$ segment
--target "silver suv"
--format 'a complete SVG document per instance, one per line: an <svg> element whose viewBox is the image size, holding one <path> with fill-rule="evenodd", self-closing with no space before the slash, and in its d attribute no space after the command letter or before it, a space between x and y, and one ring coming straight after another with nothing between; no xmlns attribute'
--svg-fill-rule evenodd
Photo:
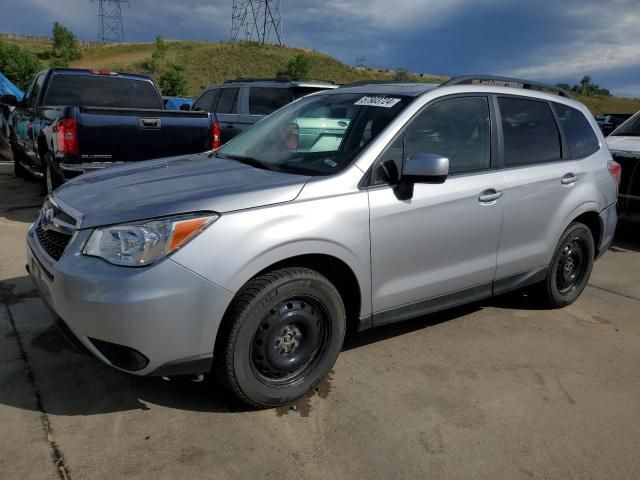
<svg viewBox="0 0 640 480"><path fill-rule="evenodd" d="M28 269L37 287L67 333L105 363L134 374L167 376L217 371L226 385L242 400L257 407L285 404L314 388L334 365L348 330L358 331L482 299L536 283L551 308L573 303L586 286L594 260L611 244L616 223L616 196L619 171L589 110L554 88L530 82L492 77L460 77L437 87L421 84L374 84L343 87L302 98L280 109L217 151L132 164L78 177L52 193L28 233Z"/></svg>

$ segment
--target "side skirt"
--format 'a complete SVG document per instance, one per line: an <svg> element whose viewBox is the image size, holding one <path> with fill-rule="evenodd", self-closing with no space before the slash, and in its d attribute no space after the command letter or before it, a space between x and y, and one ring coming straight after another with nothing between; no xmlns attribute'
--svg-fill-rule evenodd
<svg viewBox="0 0 640 480"><path fill-rule="evenodd" d="M540 282L546 278L548 271L548 267L544 266L491 282L437 297L375 313L369 316L360 317L358 331L362 331L374 327L410 319L463 305L506 293L527 286Z"/></svg>

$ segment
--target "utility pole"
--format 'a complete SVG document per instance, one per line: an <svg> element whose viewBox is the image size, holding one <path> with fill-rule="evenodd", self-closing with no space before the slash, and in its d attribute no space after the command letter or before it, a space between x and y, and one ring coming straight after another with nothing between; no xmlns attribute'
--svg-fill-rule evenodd
<svg viewBox="0 0 640 480"><path fill-rule="evenodd" d="M235 41L239 40L256 41L262 43L270 43L272 33L275 38L275 43L282 45L282 23L280 9L280 0L233 0L231 33L230 40Z"/></svg>
<svg viewBox="0 0 640 480"><path fill-rule="evenodd" d="M121 6L123 3L128 5L128 0L95 0L91 0L92 4L95 1L98 3L98 10L99 28L98 35L99 41L103 43L118 42L124 41L124 30L122 18L122 10Z"/></svg>

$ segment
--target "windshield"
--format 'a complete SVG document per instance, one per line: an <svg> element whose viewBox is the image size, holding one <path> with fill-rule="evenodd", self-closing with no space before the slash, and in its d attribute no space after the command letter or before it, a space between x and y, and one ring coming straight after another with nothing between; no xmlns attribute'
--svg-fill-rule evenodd
<svg viewBox="0 0 640 480"><path fill-rule="evenodd" d="M612 132L611 136L640 136L640 115L636 113L636 115L617 128L614 132Z"/></svg>
<svg viewBox="0 0 640 480"><path fill-rule="evenodd" d="M56 106L103 107L145 109L163 109L163 104L160 97L151 82L114 76L80 75L54 75L50 83L44 101L44 105Z"/></svg>
<svg viewBox="0 0 640 480"><path fill-rule="evenodd" d="M344 169L405 107L411 101L410 97L345 93L341 94L322 94L304 98L282 108L224 146L216 152L216 157L234 159L261 168L308 175L331 175Z"/></svg>

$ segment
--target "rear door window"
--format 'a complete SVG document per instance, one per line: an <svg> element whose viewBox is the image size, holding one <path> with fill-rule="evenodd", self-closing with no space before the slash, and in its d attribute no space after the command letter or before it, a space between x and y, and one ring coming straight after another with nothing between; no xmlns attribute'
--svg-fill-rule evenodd
<svg viewBox="0 0 640 480"><path fill-rule="evenodd" d="M517 166L561 160L561 141L559 131L548 103L520 98L500 97L499 102L504 140L505 166Z"/></svg>
<svg viewBox="0 0 640 480"><path fill-rule="evenodd" d="M292 100L291 96L291 92L289 88L255 87L251 87L249 90L249 112L253 115L267 115L287 104Z"/></svg>
<svg viewBox="0 0 640 480"><path fill-rule="evenodd" d="M193 110L203 110L209 112L213 111L213 107L216 102L220 89L212 89L203 93L197 101L193 104Z"/></svg>
<svg viewBox="0 0 640 480"><path fill-rule="evenodd" d="M570 149L572 158L577 159L584 158L596 152L599 148L599 141L590 124L581 111L559 103L554 103L554 108L561 124L565 137Z"/></svg>
<svg viewBox="0 0 640 480"><path fill-rule="evenodd" d="M236 113L237 104L239 88L223 88L220 94L215 111L220 114L231 114Z"/></svg>

